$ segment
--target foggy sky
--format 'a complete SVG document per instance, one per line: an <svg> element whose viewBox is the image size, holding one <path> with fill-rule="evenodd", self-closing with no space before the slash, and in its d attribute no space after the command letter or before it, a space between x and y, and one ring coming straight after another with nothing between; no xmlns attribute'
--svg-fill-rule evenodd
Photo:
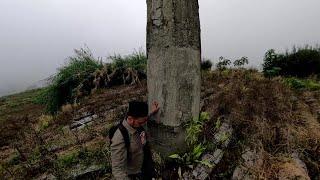
<svg viewBox="0 0 320 180"><path fill-rule="evenodd" d="M146 0L0 0L0 96L7 92L15 90L22 90L37 81L46 78L55 73L57 68L63 64L69 56L73 56L73 49L82 47L86 44L93 52L96 57L105 57L114 53L127 54L136 49L145 48L146 36ZM264 53L271 48L283 51L290 48L294 45L316 44L320 42L320 10L320 0L199 0L200 10L202 45L202 56L215 60L220 56L233 59L243 56L248 56L251 66L257 67L261 65Z"/></svg>

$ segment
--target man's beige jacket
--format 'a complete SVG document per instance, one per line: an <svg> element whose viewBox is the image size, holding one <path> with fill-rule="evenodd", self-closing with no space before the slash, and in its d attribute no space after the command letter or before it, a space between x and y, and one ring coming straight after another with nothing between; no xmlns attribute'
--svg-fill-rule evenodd
<svg viewBox="0 0 320 180"><path fill-rule="evenodd" d="M139 132L128 124L126 120L123 121L123 126L128 130L130 141L130 155L131 159L129 161L127 158L127 149L125 145L124 139L119 129L117 129L112 139L111 150L112 172L116 180L120 180L129 179L127 175L141 173L141 170L143 162L143 158L144 154L143 151L143 147L145 143L145 132Z"/></svg>

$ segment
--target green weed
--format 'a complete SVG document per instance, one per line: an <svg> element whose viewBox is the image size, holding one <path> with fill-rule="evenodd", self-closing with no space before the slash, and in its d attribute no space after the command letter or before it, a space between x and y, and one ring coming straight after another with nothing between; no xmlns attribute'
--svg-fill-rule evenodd
<svg viewBox="0 0 320 180"><path fill-rule="evenodd" d="M308 79L300 79L292 77L290 78L288 78L284 79L285 84L286 84L291 88L297 90L308 90L313 91L320 90L320 83L316 81Z"/></svg>
<svg viewBox="0 0 320 180"><path fill-rule="evenodd" d="M58 167L63 168L69 167L79 162L78 156L78 152L74 152L63 156L59 158L57 162L58 166Z"/></svg>
<svg viewBox="0 0 320 180"><path fill-rule="evenodd" d="M178 163L184 166L192 166L196 163L208 164L209 167L210 165L208 162L204 162L200 160L202 154L205 152L206 148L203 144L199 144L197 145L196 145L189 151L183 154L173 154L168 157L172 159L173 159Z"/></svg>
<svg viewBox="0 0 320 180"><path fill-rule="evenodd" d="M187 135L186 137L186 141L189 145L193 145L197 143L199 139L199 137L203 129L204 124L210 119L209 114L205 112L201 112L203 113L200 113L200 117L198 118L194 118L188 122L186 124L186 131Z"/></svg>
<svg viewBox="0 0 320 180"><path fill-rule="evenodd" d="M200 163L206 165L211 166L210 163L201 161L200 159L202 155L205 151L207 149L205 145L201 143L199 143L199 139L203 130L203 127L206 122L210 119L209 114L205 112L202 112L198 118L194 118L188 122L186 124L186 133L187 135L185 141L187 142L188 146L188 150L186 153L180 154L173 154L168 157L172 159L173 159L178 163L184 166L191 166L196 163Z"/></svg>

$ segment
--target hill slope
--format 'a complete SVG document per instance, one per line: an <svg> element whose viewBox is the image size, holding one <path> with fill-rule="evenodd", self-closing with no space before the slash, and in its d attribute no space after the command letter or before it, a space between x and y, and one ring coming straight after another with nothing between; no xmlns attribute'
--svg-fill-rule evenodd
<svg viewBox="0 0 320 180"><path fill-rule="evenodd" d="M201 111L210 113L210 119L204 126L201 136L204 142L215 138L217 123L229 123L233 130L233 134L221 160L211 171L211 179L236 178L259 179L294 178L299 177L307 179L310 177L314 179L319 178L320 169L320 92L301 91L297 92L291 90L283 84L282 78L276 78L271 80L264 78L259 72L246 70L229 70L221 72L209 72L203 74L201 98ZM41 90L35 90L17 95L0 98L1 132L0 130L1 146L0 159L1 163L0 176L6 179L29 178L43 179L55 177L65 179L66 177L75 178L109 179L111 170L109 146L106 136L111 123L123 118L129 101L135 99L146 100L147 91L145 81L142 86L120 86L99 90L93 94L82 99L78 105L66 105L56 117L45 115L44 108L33 103L32 98ZM160 172L168 177L178 177L177 171L171 171L169 175L161 171L167 168L159 168ZM207 148L208 153L213 149Z"/></svg>

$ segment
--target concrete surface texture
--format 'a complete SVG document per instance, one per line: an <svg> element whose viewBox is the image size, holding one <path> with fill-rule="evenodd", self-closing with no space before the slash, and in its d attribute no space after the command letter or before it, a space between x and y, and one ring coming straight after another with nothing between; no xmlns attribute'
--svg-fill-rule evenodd
<svg viewBox="0 0 320 180"><path fill-rule="evenodd" d="M152 126L151 130L152 135L158 143L163 148L168 150L169 146L172 150L182 146L184 139L184 132L183 123L192 118L199 116L201 75L200 69L201 55L200 29L199 10L198 0L147 0L147 45L148 67L147 73L148 81L148 94L149 106L153 100L157 100L161 106L161 110L158 115L160 119L161 126Z"/></svg>

